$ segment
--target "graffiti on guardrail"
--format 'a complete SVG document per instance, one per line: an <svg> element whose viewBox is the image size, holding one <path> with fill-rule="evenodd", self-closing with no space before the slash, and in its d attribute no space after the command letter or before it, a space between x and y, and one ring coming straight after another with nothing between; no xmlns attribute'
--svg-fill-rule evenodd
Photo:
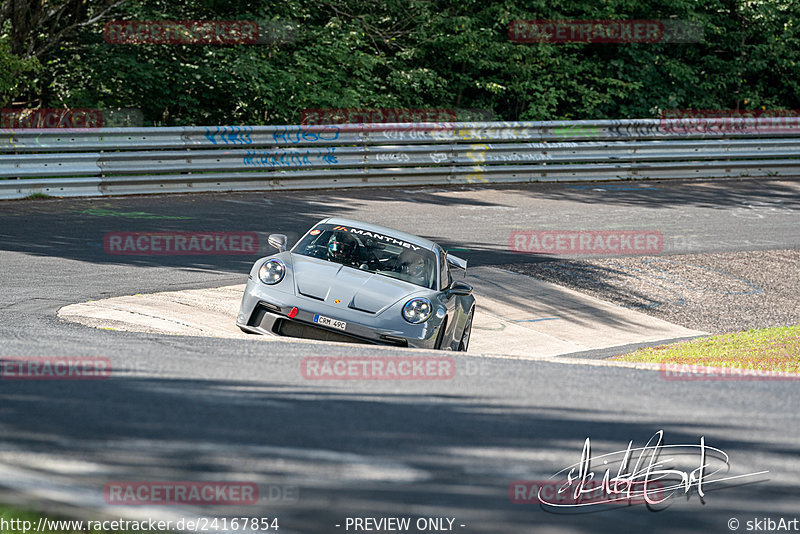
<svg viewBox="0 0 800 534"><path fill-rule="evenodd" d="M280 143L297 144L309 142L326 141L333 141L339 138L340 128L335 125L318 125L316 126L286 126L278 127L272 135L275 142Z"/></svg>
<svg viewBox="0 0 800 534"><path fill-rule="evenodd" d="M279 152L270 152L248 151L243 160L244 166L267 167L299 167L312 165L313 159L326 164L334 164L338 163L335 153L336 147L326 147L322 149L290 150Z"/></svg>
<svg viewBox="0 0 800 534"><path fill-rule="evenodd" d="M800 110L737 110L678 109L674 110L663 110L660 114L660 127L663 131L677 133L781 133L800 132Z"/></svg>
<svg viewBox="0 0 800 534"><path fill-rule="evenodd" d="M676 132L663 129L662 119L602 121L565 121L429 124L419 131L420 124L394 124L290 126L223 126L143 129L132 135L105 135L90 129L69 129L70 136L60 135L68 129L47 131L9 128L0 129L0 151L24 164L24 169L7 165L1 177L40 176L34 180L0 180L0 198L23 198L36 193L97 195L164 192L163 179L156 174L145 180L122 185L109 176L114 170L104 155L98 165L82 163L95 160L95 152L115 152L113 160L121 165L145 165L139 150L152 150L151 157L157 159L160 149L187 148L186 156L177 159L181 168L196 166L195 156L227 162L216 166L222 168L231 161L240 168L246 156L246 166L280 166L280 156L270 161L270 150L300 149L301 154L284 154L283 164L295 166L315 164L314 157L327 164L345 161L353 168L347 173L367 173L369 165L386 166L403 161L417 162L421 165L473 164L471 168L454 170L457 181L520 181L562 179L576 181L629 178L665 179L691 176L716 177L745 176L796 176L798 165L792 149L800 139L782 139L780 151L773 151L769 161L756 157L752 160L738 159L731 164L729 155L708 152L720 143L702 138L726 136L725 131L709 134L694 128ZM648 163L642 171L640 153L627 151L614 155L612 143L598 143L594 140L631 141L660 138L687 139L698 149L692 152L683 147L663 146L669 158ZM184 179L174 179L174 190L206 190L217 188L223 180L233 183L239 178L231 173L213 178L187 172ZM568 163L573 156L588 172L575 172L565 165L530 165L527 170L500 169L506 163L557 160ZM63 151L75 152L68 168L53 168L54 155L37 159L35 155ZM733 211L734 217L761 218L768 215L748 204ZM591 167L601 150L616 156L615 165ZM743 132L758 147L757 140L775 137L761 128ZM412 178L412 174L400 168L392 183ZM45 177L64 175L69 170L75 170L56 186ZM336 147L332 153L305 152L306 148ZM675 162L681 162L685 173L675 171ZM610 187L592 186L595 191L611 191ZM376 184L383 180L382 174L369 179ZM257 147L265 152L244 154ZM141 147L141 136L146 136L147 146ZM782 209L778 205L769 207L770 212ZM322 172L320 184L329 178ZM697 118L698 125L710 120ZM502 176L491 170L506 171Z"/></svg>
<svg viewBox="0 0 800 534"><path fill-rule="evenodd" d="M250 134L253 130L253 126L219 126L214 128L208 127L205 128L205 137L215 145L220 144L253 144Z"/></svg>
<svg viewBox="0 0 800 534"><path fill-rule="evenodd" d="M601 125L591 125L524 127L515 125L520 123L506 123L496 126L457 128L452 128L452 124L440 123L434 125L424 124L390 125L378 128L377 125L365 125L365 132L372 130L378 131L383 138L394 141L518 141L529 141L533 139L579 139L613 137L626 137L637 136L646 137L663 135L670 132L662 131L659 121L635 122L620 120L610 120Z"/></svg>
<svg viewBox="0 0 800 534"><path fill-rule="evenodd" d="M613 137L634 137L632 136L646 137L663 135L664 133L660 128L659 123L637 123L631 124L624 121L620 120L618 121L612 121L608 128L601 132L601 135L607 135Z"/></svg>
<svg viewBox="0 0 800 534"><path fill-rule="evenodd" d="M406 130L398 129L387 129L380 132L385 139L398 141L403 140L422 140L429 141L436 140L436 130L418 130L410 129Z"/></svg>
<svg viewBox="0 0 800 534"><path fill-rule="evenodd" d="M581 144L573 142L567 142L557 141L552 143L526 143L525 145L527 148L548 150L554 148L577 148L581 146Z"/></svg>
<svg viewBox="0 0 800 534"><path fill-rule="evenodd" d="M507 140L528 139L532 132L527 128L470 128L466 129L457 129L453 130L453 134L457 139L466 140Z"/></svg>
<svg viewBox="0 0 800 534"><path fill-rule="evenodd" d="M486 152L491 148L490 145L471 145L472 150L465 153L466 158L472 161L477 162L486 162Z"/></svg>
<svg viewBox="0 0 800 534"><path fill-rule="evenodd" d="M521 151L494 153L490 152L493 150L502 150L501 146L485 145L470 145L473 150L465 152L465 157L470 160L476 162L506 162L510 163L532 161L542 161L551 160L552 156L544 151L538 152L529 152Z"/></svg>
<svg viewBox="0 0 800 534"><path fill-rule="evenodd" d="M445 123L432 126L427 126L411 124L396 127L392 126L380 130L381 135L386 139L399 141L404 140L445 141L474 141L497 140L515 140L530 139L531 131L527 128L500 127L494 128L454 128Z"/></svg>
<svg viewBox="0 0 800 534"><path fill-rule="evenodd" d="M405 153L380 153L375 155L375 161L402 162L410 162L410 156Z"/></svg>

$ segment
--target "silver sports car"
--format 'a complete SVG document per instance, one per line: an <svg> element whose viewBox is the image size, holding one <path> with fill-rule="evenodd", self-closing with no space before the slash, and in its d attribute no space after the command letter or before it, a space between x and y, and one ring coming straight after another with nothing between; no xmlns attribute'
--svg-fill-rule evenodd
<svg viewBox="0 0 800 534"><path fill-rule="evenodd" d="M471 285L452 279L451 266L466 272L467 261L448 254L436 243L407 233L363 222L339 218L328 218L317 223L290 250L286 250L287 235L270 234L269 241L280 253L257 260L251 270L236 323L245 332L325 340L466 351L468 347L475 308Z"/></svg>

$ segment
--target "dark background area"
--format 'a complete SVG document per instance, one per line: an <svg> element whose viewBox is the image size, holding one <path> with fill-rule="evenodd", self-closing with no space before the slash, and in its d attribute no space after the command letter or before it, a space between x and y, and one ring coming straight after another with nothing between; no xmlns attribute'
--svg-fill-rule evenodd
<svg viewBox="0 0 800 534"><path fill-rule="evenodd" d="M455 0L191 0L179 3L168 0L1 0L0 5L0 107L45 108L136 109L144 126L232 124L298 124L304 109L327 108L453 109L458 120L528 120L648 118L673 110L763 110L800 108L800 2L780 1L706 0L515 1ZM679 22L699 29L700 34L683 42L631 43L519 43L509 39L509 24L516 20L554 20L646 19ZM172 44L111 44L104 39L103 27L107 21L168 20L252 20L260 25L259 43L230 45Z"/></svg>

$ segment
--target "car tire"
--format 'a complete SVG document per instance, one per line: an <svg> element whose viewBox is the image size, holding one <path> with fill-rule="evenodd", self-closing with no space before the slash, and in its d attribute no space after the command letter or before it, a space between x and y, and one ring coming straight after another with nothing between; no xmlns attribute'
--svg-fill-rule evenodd
<svg viewBox="0 0 800 534"><path fill-rule="evenodd" d="M458 347L458 351L466 352L470 341L472 325L474 317L474 312L475 310L473 306L468 316Z"/></svg>
<svg viewBox="0 0 800 534"><path fill-rule="evenodd" d="M442 348L443 340L447 325L447 317L445 317L439 330L434 347L435 350L441 350Z"/></svg>

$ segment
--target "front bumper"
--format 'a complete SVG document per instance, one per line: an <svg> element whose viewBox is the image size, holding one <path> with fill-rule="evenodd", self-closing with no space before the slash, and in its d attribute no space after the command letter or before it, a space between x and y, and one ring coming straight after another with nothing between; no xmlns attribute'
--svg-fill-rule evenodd
<svg viewBox="0 0 800 534"><path fill-rule="evenodd" d="M332 305L322 301L281 291L251 279L246 285L236 324L243 330L254 333L341 342L360 343L431 349L435 347L436 335L442 319L434 315L423 324L415 325L407 322L400 316L390 319L394 306L377 315ZM316 314L348 323L344 331L313 323ZM287 314L295 307L299 308L295 317L290 319Z"/></svg>

